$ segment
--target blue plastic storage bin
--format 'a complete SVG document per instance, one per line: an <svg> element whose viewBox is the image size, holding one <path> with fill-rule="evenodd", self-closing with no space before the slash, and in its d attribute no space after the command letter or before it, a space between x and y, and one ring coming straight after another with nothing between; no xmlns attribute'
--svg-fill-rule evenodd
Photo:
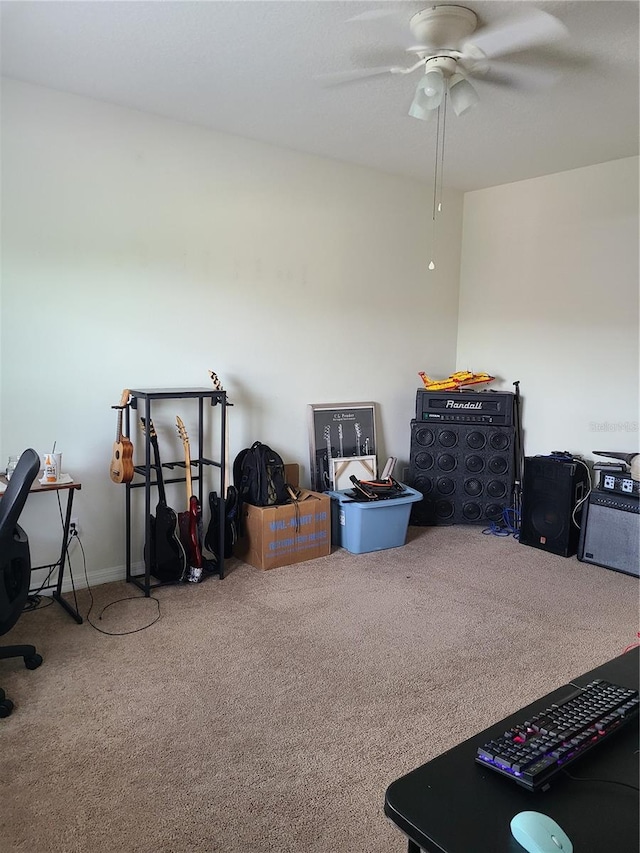
<svg viewBox="0 0 640 853"><path fill-rule="evenodd" d="M345 493L352 490L328 491L332 501L332 542L355 554L387 549L401 546L405 544L412 503L422 500L423 495L418 491L403 484L408 494L398 498L375 501L355 501Z"/></svg>

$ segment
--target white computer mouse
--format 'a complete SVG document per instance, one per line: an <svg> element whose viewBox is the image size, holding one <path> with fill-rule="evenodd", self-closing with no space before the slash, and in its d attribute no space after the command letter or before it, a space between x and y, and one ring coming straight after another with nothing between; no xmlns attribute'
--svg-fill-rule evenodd
<svg viewBox="0 0 640 853"><path fill-rule="evenodd" d="M524 811L515 815L511 821L510 825L513 836L528 853L573 853L573 845L564 831L553 819L542 813L531 811Z"/></svg>

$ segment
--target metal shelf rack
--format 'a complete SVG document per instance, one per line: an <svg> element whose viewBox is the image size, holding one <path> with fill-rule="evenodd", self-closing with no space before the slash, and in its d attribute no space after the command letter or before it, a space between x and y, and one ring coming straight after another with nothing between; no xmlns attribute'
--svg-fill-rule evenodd
<svg viewBox="0 0 640 853"><path fill-rule="evenodd" d="M205 388L178 389L174 388L160 388L162 389L130 390L130 401L125 410L125 430L127 435L131 434L131 410L138 411L138 416L144 416L147 425L152 422L152 403L162 400L193 400L197 402L198 417L197 448L191 447L192 483L202 509L205 467L214 467L217 471L218 494L223 497L226 492L225 454L227 421L226 411L229 404L225 391ZM133 574L131 554L131 535L132 527L131 508L132 490L144 488L145 528L145 542L151 541L151 488L157 485L156 465L152 461L150 430L146 428L144 444L144 464L134 466L134 472L141 477L126 484L125 511L126 581L135 584L148 598L152 589L175 581L159 581L152 578L149 560L149 549L145 549L144 564L144 574ZM217 460L203 455L205 415L205 402L212 408L218 407L219 419L220 452ZM216 564L213 572L224 578L224 501L220 499L217 532ZM162 462L162 469L185 469L185 461ZM186 476L163 478L166 485L186 481Z"/></svg>

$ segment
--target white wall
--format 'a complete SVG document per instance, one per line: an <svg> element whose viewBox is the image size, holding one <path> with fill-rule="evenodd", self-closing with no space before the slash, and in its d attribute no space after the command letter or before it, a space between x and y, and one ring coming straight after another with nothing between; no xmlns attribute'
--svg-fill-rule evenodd
<svg viewBox="0 0 640 853"><path fill-rule="evenodd" d="M638 432L639 337L638 306L639 275L638 158L634 157L466 194L464 208L457 366L495 373L502 381L493 385L513 390L511 382L521 380L526 455L546 454L554 450L566 450L592 458L592 450L640 451Z"/></svg>
<svg viewBox="0 0 640 853"><path fill-rule="evenodd" d="M68 471L83 484L75 503L93 581L123 573L124 488L110 482L108 472L116 419L112 409L124 388L209 386L208 368L217 372L235 405L230 414L231 456L255 439L270 443L287 460L301 463L308 483L307 403L373 401L379 404L379 462L391 453L406 465L419 370L446 375L455 363L462 209L461 195L448 195L438 238L438 270L428 273L430 188L408 180L215 133L130 110L13 81L4 81L2 105L2 279L1 460L30 445L43 452L56 440ZM50 494L30 497L23 520L39 562L58 535L57 504ZM181 450L174 428L176 409L171 405L156 422L163 456L180 458Z"/></svg>

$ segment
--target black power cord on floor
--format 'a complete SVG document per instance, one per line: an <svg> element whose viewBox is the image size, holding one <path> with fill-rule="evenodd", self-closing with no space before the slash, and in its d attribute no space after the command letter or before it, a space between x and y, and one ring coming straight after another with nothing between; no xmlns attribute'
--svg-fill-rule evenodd
<svg viewBox="0 0 640 853"><path fill-rule="evenodd" d="M160 600L153 596L145 597L135 595L118 599L105 605L98 615L98 620L102 619L103 614L107 608L124 601L143 601L150 597L157 605L157 613L154 619L147 624L129 631L115 632L105 630L92 622L90 616L95 604L91 587L88 578L86 557L82 543L78 533L74 531L70 536L69 545L73 539L76 539L81 550L83 559L83 567L87 590L90 597L90 606L85 618L89 625L97 631L108 636L122 636L137 633L150 627L161 618ZM52 574L60 565L59 561L51 565L43 567L49 569L47 576L38 589L28 595L23 612L32 612L51 606L54 600L52 596L39 594L48 583ZM78 596L75 585L70 560L69 562L69 572L74 597Z"/></svg>
<svg viewBox="0 0 640 853"><path fill-rule="evenodd" d="M42 596L37 593L33 593L28 595L25 605L22 612L29 612L43 609L50 606L53 602L53 597L47 596Z"/></svg>
<svg viewBox="0 0 640 853"><path fill-rule="evenodd" d="M83 559L83 568L85 577L86 587L90 597L90 606L85 618L89 625L97 631L108 636L123 636L136 633L145 630L155 624L161 618L160 601L153 596L146 597L138 596L131 596L118 599L105 605L98 615L98 620L102 620L102 616L106 609L118 603L125 601L144 601L150 598L157 603L157 614L153 620L147 624L138 628L128 631L112 632L104 629L92 622L90 617L95 603L91 587L89 583L87 568L86 557L82 543L78 534L74 532L72 538L76 539L81 550ZM72 585L75 595L75 586L73 580L73 575L70 571Z"/></svg>

